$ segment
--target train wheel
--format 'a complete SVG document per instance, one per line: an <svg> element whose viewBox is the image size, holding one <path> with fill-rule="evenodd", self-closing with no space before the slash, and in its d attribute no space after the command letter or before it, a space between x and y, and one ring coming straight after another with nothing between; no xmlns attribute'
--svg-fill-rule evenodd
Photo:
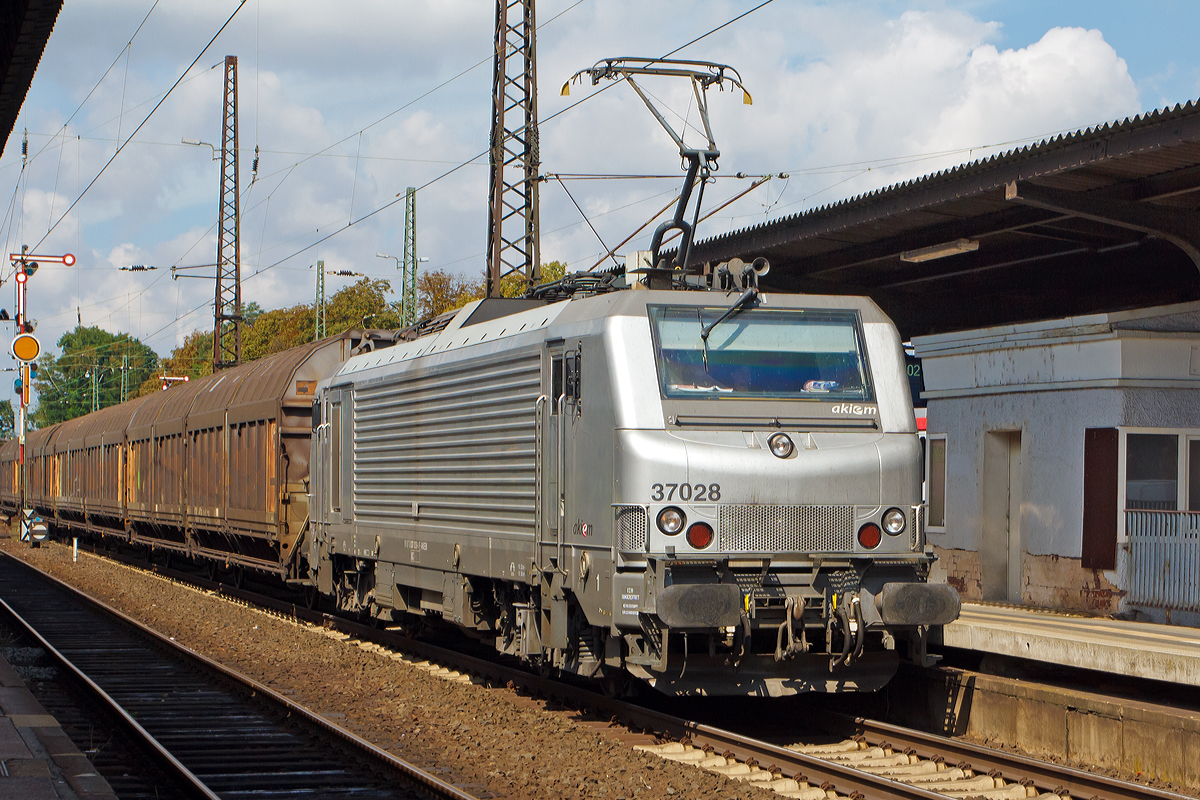
<svg viewBox="0 0 1200 800"><path fill-rule="evenodd" d="M207 561L207 576L210 581L217 582L219 578L219 567L217 563L213 561Z"/></svg>
<svg viewBox="0 0 1200 800"><path fill-rule="evenodd" d="M240 567L236 567L233 571L233 580L232 582L235 589L243 589L245 585L246 575L246 571Z"/></svg>
<svg viewBox="0 0 1200 800"><path fill-rule="evenodd" d="M319 609L321 598L321 594L315 586L309 586L304 588L304 604L307 609L315 611Z"/></svg>

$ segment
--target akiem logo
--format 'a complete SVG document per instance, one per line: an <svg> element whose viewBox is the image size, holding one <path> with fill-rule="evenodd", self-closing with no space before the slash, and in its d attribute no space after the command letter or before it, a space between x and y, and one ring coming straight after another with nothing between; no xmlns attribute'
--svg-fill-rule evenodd
<svg viewBox="0 0 1200 800"><path fill-rule="evenodd" d="M837 414L868 415L872 416L877 415L877 407L852 404L846 403L837 404L832 407L832 413Z"/></svg>

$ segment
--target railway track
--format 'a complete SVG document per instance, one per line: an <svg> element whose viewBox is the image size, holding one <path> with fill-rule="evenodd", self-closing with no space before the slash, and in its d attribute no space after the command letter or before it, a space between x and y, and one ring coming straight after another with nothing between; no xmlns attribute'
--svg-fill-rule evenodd
<svg viewBox="0 0 1200 800"><path fill-rule="evenodd" d="M0 614L0 636L4 642L3 656L26 681L32 694L91 763L95 772L104 777L115 794L122 800L179 800L188 796L177 790L177 784L138 743L84 692L77 689L75 683L64 676L60 667L28 635L9 624L5 614Z"/></svg>
<svg viewBox="0 0 1200 800"><path fill-rule="evenodd" d="M172 780L172 790L186 797L228 800L239 798L352 797L367 800L434 798L473 800L472 796L385 752L262 685L194 653L13 557L0 558L0 608L108 712Z"/></svg>
<svg viewBox="0 0 1200 800"><path fill-rule="evenodd" d="M538 675L522 668L485 659L304 607L295 603L121 556L122 562L223 596L232 601L319 626L328 634L393 657L402 657L450 680L473 680L515 689L579 711L586 722L619 726L646 736L637 747L666 759L688 763L801 800L929 800L976 797L992 800L1068 800L1186 800L1186 796L985 747L870 720L830 715L826 724L835 741L818 743L765 741L598 694L590 689Z"/></svg>

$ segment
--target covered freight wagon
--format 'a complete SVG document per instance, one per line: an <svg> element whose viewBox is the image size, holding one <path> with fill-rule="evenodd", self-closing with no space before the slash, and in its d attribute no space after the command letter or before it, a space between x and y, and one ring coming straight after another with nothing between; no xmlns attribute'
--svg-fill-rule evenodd
<svg viewBox="0 0 1200 800"><path fill-rule="evenodd" d="M291 578L300 578L305 568L296 552L308 523L309 465L312 403L317 383L355 352L391 342L392 333L355 331L306 345L27 434L28 485L27 503L56 528L118 537L126 541ZM0 445L0 506L15 513L20 503L19 449L14 439Z"/></svg>

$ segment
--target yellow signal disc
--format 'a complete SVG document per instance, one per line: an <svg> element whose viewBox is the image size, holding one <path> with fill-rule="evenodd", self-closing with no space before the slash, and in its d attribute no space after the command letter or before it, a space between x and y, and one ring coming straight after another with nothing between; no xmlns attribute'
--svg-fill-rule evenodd
<svg viewBox="0 0 1200 800"><path fill-rule="evenodd" d="M31 334L23 333L15 337L11 345L11 351L15 358L21 361L28 362L35 361L40 353L40 344L36 337Z"/></svg>

